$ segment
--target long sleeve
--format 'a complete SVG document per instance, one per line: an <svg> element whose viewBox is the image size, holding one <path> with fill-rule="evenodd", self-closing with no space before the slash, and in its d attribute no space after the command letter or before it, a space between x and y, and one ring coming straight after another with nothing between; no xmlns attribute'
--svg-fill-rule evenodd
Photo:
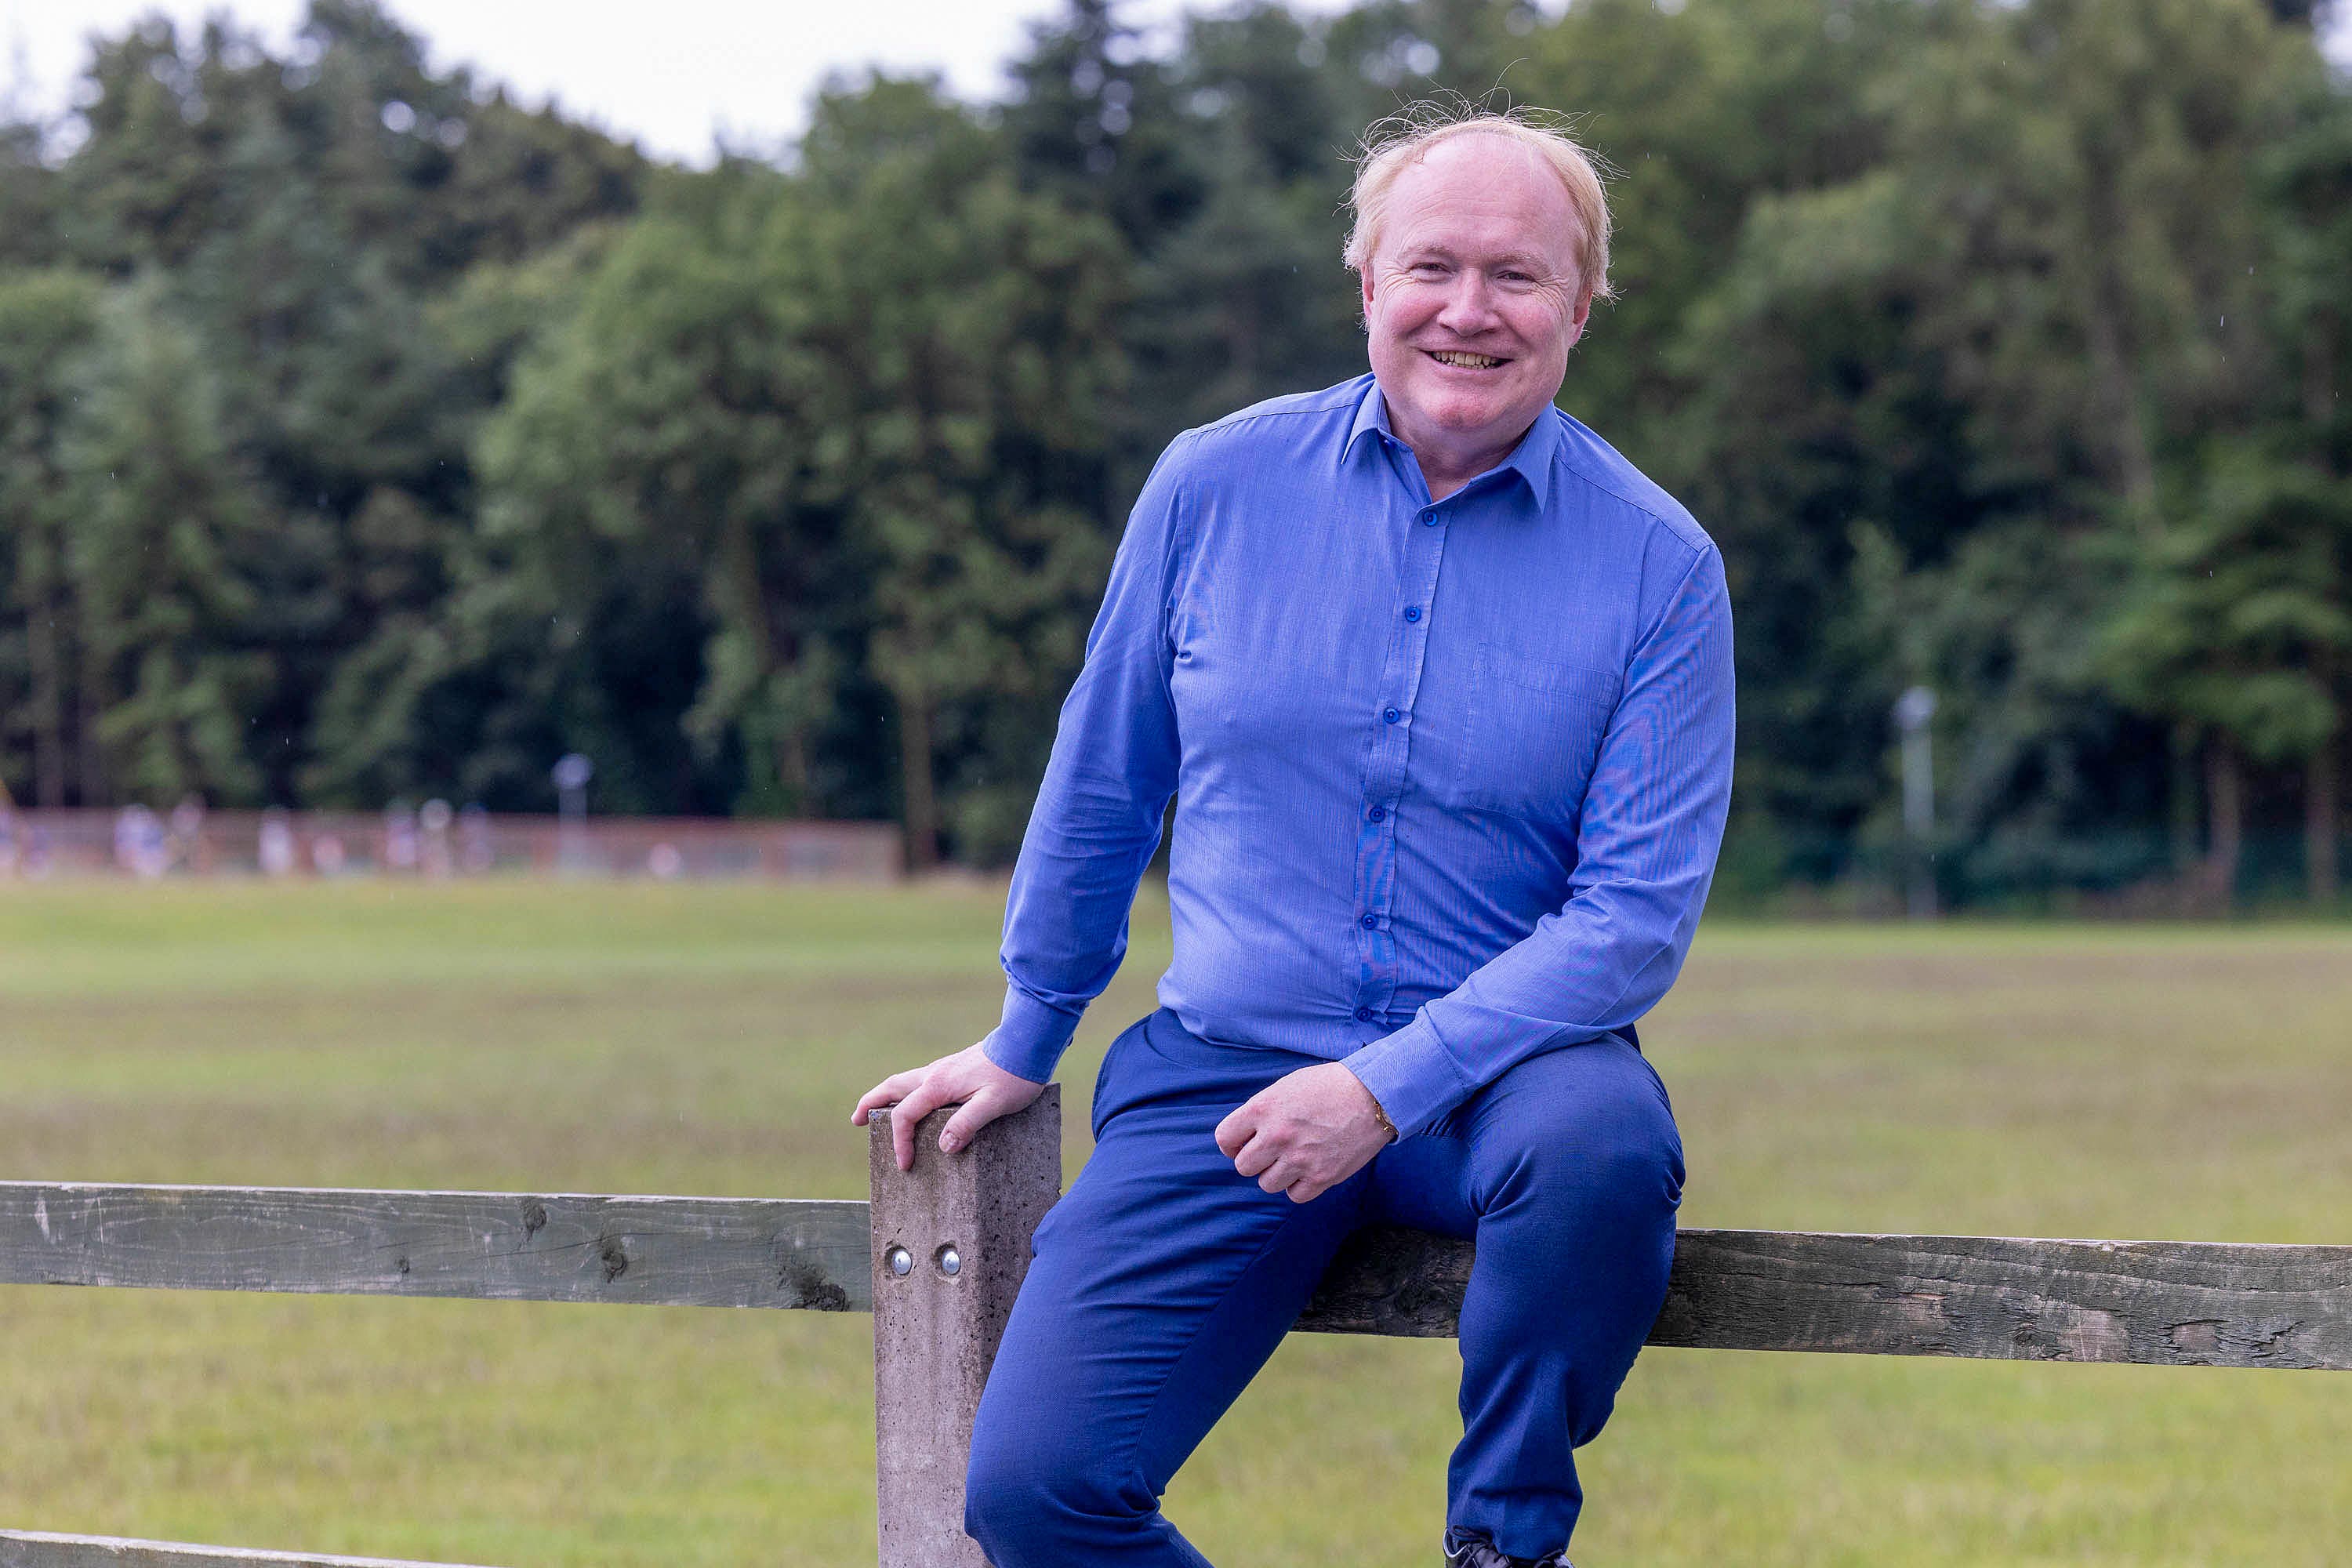
<svg viewBox="0 0 2352 1568"><path fill-rule="evenodd" d="M1128 948L1129 911L1139 882L1157 847L1167 804L1175 788L1181 747L1170 687L1172 653L1167 618L1181 505L1181 472L1190 434L1171 443L1139 497L1114 559L1105 598L1087 640L1083 668L1062 708L1055 743L1023 840L1009 892L1000 958L1008 982L1002 1020L982 1044L989 1059L1010 1072L1040 1083L1050 1078L1085 1009L1115 975Z"/></svg>
<svg viewBox="0 0 2352 1568"><path fill-rule="evenodd" d="M1727 815L1733 757L1734 697L1730 612L1720 556L1709 546L1698 552L1655 622L1633 647L1621 698L1603 734L1578 831L1578 861L1566 906L1542 916L1529 933L1481 965L1451 992L1428 1001L1405 1026L1345 1058L1405 1136L1421 1132L1511 1066L1547 1048L1591 1037L1635 1021L1663 995L1678 973L1701 913Z"/></svg>

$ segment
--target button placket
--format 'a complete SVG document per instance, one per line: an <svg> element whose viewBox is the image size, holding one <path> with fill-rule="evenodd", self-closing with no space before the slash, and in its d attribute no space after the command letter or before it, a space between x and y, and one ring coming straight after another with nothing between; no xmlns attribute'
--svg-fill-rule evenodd
<svg viewBox="0 0 2352 1568"><path fill-rule="evenodd" d="M1368 758L1364 819L1374 830L1362 835L1356 881L1359 968L1355 1016L1360 1024L1382 1018L1394 998L1400 976L1391 922L1396 868L1396 802L1403 796L1410 773L1412 713L1423 670L1431 614L1447 531L1434 528L1444 515L1433 508L1410 516L1431 527L1414 528L1408 520L1403 532L1401 567L1391 615L1392 638L1384 674L1382 700Z"/></svg>

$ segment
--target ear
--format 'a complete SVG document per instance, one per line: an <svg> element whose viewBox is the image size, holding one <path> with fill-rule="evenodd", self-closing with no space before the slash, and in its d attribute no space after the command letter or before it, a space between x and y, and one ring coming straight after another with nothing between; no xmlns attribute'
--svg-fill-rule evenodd
<svg viewBox="0 0 2352 1568"><path fill-rule="evenodd" d="M1360 280L1361 303L1368 319L1370 310L1372 304L1375 291L1374 272L1370 258L1367 258L1365 263L1360 271Z"/></svg>
<svg viewBox="0 0 2352 1568"><path fill-rule="evenodd" d="M1570 323L1569 342L1568 346L1572 349L1580 340L1589 321L1593 298L1590 293L1580 290L1579 303Z"/></svg>

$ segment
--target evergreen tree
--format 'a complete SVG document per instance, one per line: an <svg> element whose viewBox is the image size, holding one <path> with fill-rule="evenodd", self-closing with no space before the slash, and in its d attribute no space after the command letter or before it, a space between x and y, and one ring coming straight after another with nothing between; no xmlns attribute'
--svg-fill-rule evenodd
<svg viewBox="0 0 2352 1568"><path fill-rule="evenodd" d="M236 805L256 803L261 776L246 751L246 733L265 673L248 632L257 602L249 570L258 550L253 502L222 437L215 389L195 338L165 309L157 281L145 278L110 299L65 447L73 486L67 554L82 621L82 696L94 722L89 736L104 759L106 792L160 805L191 793ZM85 777L85 799L99 793Z"/></svg>
<svg viewBox="0 0 2352 1568"><path fill-rule="evenodd" d="M81 767L89 753L80 744L81 616L66 544L75 500L65 437L79 388L75 371L96 333L101 291L99 280L84 273L49 270L0 273L0 785L18 802L50 807L104 800L104 783Z"/></svg>
<svg viewBox="0 0 2352 1568"><path fill-rule="evenodd" d="M40 122L21 113L6 97L0 95L0 267L21 268L54 265L63 257L59 176L43 159L45 135Z"/></svg>
<svg viewBox="0 0 2352 1568"><path fill-rule="evenodd" d="M1323 385L1361 373L1365 363L1356 286L1339 258L1347 224L1339 204L1350 181L1350 135L1341 130L1327 73L1313 64L1322 45L1316 33L1280 5L1259 5L1190 20L1184 47L1171 67L1175 105L1204 185L1201 205L1179 226L1161 235L1138 270L1137 299L1126 331L1136 359L1136 405L1156 418L1138 437L1127 479L1135 484L1169 437L1269 396Z"/></svg>
<svg viewBox="0 0 2352 1568"><path fill-rule="evenodd" d="M2106 658L2117 689L2147 711L2192 726L2206 738L2209 848L2204 876L2208 896L2226 901L2236 890L2244 835L2245 763L2320 763L2305 773L2314 808L2306 848L2309 890L2317 900L2332 903L2336 888L2333 762L2345 726L2340 680L2352 658L2352 484L2243 443L2218 451L2193 505L2170 516L2155 544L2132 561L2135 592L2105 630Z"/></svg>
<svg viewBox="0 0 2352 1568"><path fill-rule="evenodd" d="M839 461L827 475L873 574L872 670L891 695L899 726L901 795L913 863L929 864L950 817L936 798L948 722L961 710L970 769L951 809L965 845L990 858L1017 844L1030 779L1042 769L1053 708L1076 664L1092 591L1108 559L1108 534L1098 520L1108 411L1123 369L1112 333L1122 274L1116 237L1050 195L1022 194L998 141L929 85L877 80L863 92L824 100L803 150L816 270L810 293L813 335L841 406ZM1003 721L1026 711L1010 748Z"/></svg>
<svg viewBox="0 0 2352 1568"><path fill-rule="evenodd" d="M1120 14L1119 0L1068 0L1060 17L1033 26L1028 50L1011 66L1012 94L1001 115L1022 186L1108 217L1132 251L1146 254L1196 210L1203 197L1203 186L1172 109L1172 87L1167 63L1148 54L1140 35Z"/></svg>

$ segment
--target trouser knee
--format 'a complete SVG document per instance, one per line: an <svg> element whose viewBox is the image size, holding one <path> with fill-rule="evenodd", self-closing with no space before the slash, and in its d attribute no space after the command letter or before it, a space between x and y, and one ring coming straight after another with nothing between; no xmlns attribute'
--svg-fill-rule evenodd
<svg viewBox="0 0 2352 1568"><path fill-rule="evenodd" d="M1489 1197L1518 1203L1542 1214L1566 1217L1582 1211L1594 1218L1670 1215L1680 1201L1684 1174L1682 1146L1663 1088L1632 1048L1614 1043L1573 1047L1529 1061L1516 1070L1482 1130L1486 1142L1479 1152Z"/></svg>
<svg viewBox="0 0 2352 1568"><path fill-rule="evenodd" d="M1142 1519L1157 1507L1139 1478L1123 1478L1108 1468L1102 1457L1034 1428L1013 1433L983 1424L976 1426L966 1478L964 1529L982 1547L996 1568L1039 1568L1072 1563L1103 1529Z"/></svg>

